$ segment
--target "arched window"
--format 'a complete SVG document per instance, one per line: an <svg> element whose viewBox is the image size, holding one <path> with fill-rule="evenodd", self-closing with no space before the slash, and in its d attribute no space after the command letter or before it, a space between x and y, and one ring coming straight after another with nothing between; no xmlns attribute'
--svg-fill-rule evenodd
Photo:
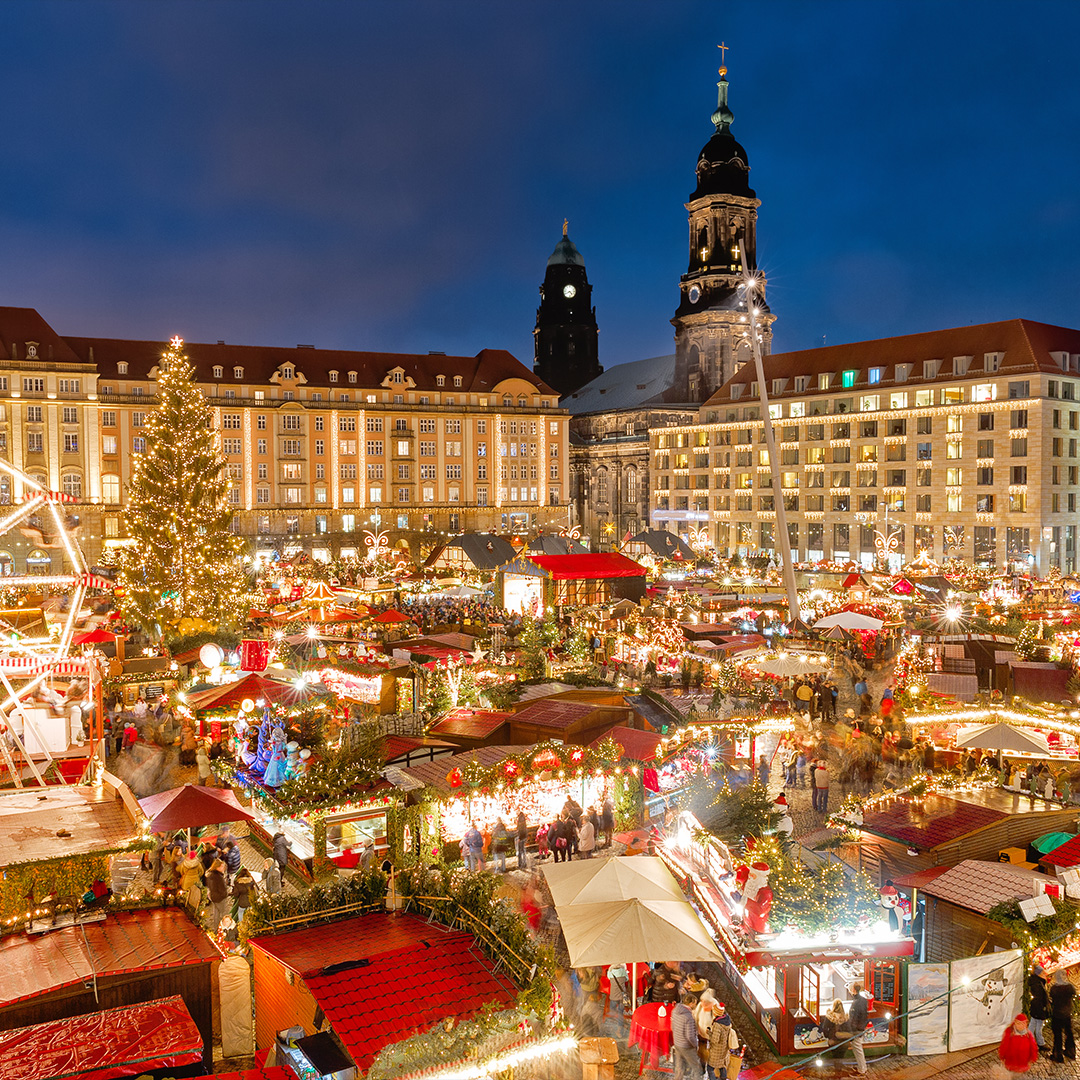
<svg viewBox="0 0 1080 1080"><path fill-rule="evenodd" d="M5 577L12 576L14 572L14 564L12 556L8 551L0 551L0 577Z"/></svg>
<svg viewBox="0 0 1080 1080"><path fill-rule="evenodd" d="M215 365L213 368L213 378L218 379L223 378L223 366L219 365Z"/></svg>
<svg viewBox="0 0 1080 1080"><path fill-rule="evenodd" d="M334 370L329 371L329 383L337 383L338 379L338 371Z"/></svg>
<svg viewBox="0 0 1080 1080"><path fill-rule="evenodd" d="M627 473L626 478L626 498L628 503L636 503L638 498L638 474L636 469L630 468Z"/></svg>
<svg viewBox="0 0 1080 1080"><path fill-rule="evenodd" d="M597 471L596 478L596 484L597 500L600 504L608 501L608 474L607 470L602 468Z"/></svg>
<svg viewBox="0 0 1080 1080"><path fill-rule="evenodd" d="M49 554L39 549L33 549L28 554L26 559L28 572L34 573L47 572L51 567L51 558Z"/></svg>
<svg viewBox="0 0 1080 1080"><path fill-rule="evenodd" d="M235 379L243 379L244 375L244 368L241 366L235 366L233 374Z"/></svg>
<svg viewBox="0 0 1080 1080"><path fill-rule="evenodd" d="M102 496L105 504L119 504L121 500L120 491L120 477L115 474L104 474L102 477Z"/></svg>
<svg viewBox="0 0 1080 1080"><path fill-rule="evenodd" d="M351 384L357 384L357 372L353 371L348 371L348 382Z"/></svg>
<svg viewBox="0 0 1080 1080"><path fill-rule="evenodd" d="M82 498L82 478L79 473L69 472L62 475L62 491L67 495L76 498Z"/></svg>

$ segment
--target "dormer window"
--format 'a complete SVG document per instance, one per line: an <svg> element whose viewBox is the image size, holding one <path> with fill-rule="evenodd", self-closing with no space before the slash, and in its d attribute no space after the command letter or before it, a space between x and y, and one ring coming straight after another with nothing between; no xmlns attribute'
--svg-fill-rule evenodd
<svg viewBox="0 0 1080 1080"><path fill-rule="evenodd" d="M223 378L223 367L219 365L215 365L212 370L213 378L218 379Z"/></svg>
<svg viewBox="0 0 1080 1080"><path fill-rule="evenodd" d="M400 370L395 370L392 374L392 382L396 384L402 384L404 380L403 376L403 372Z"/></svg>
<svg viewBox="0 0 1080 1080"><path fill-rule="evenodd" d="M904 382L909 378L912 368L910 363L895 364L894 373L895 382Z"/></svg>
<svg viewBox="0 0 1080 1080"><path fill-rule="evenodd" d="M284 365L281 370L281 377L285 380L293 380L295 376L295 371L292 365Z"/></svg>
<svg viewBox="0 0 1080 1080"><path fill-rule="evenodd" d="M831 380L831 376L829 373L819 374L818 381L818 390L827 390L830 388Z"/></svg>
<svg viewBox="0 0 1080 1080"><path fill-rule="evenodd" d="M120 361L117 366L118 374L122 375L126 375L128 372L128 362Z"/></svg>
<svg viewBox="0 0 1080 1080"><path fill-rule="evenodd" d="M461 387L463 382L461 375L455 375L453 378L453 385L456 387Z"/></svg>
<svg viewBox="0 0 1080 1080"><path fill-rule="evenodd" d="M526 406L527 401L526 397L523 395L518 397L518 407L523 408Z"/></svg>
<svg viewBox="0 0 1080 1080"><path fill-rule="evenodd" d="M503 406L508 407L512 406L513 400L510 395L504 395L503 400Z"/></svg>
<svg viewBox="0 0 1080 1080"><path fill-rule="evenodd" d="M357 372L353 371L348 371L348 382L351 384L357 384Z"/></svg>
<svg viewBox="0 0 1080 1080"><path fill-rule="evenodd" d="M329 382L333 384L338 382L338 377L339 373L335 370L331 370L329 373Z"/></svg>
<svg viewBox="0 0 1080 1080"><path fill-rule="evenodd" d="M436 385L440 387L445 385L445 376L440 374L436 376Z"/></svg>
<svg viewBox="0 0 1080 1080"><path fill-rule="evenodd" d="M244 369L240 366L234 367L233 375L235 379L243 379L244 375Z"/></svg>
<svg viewBox="0 0 1080 1080"><path fill-rule="evenodd" d="M871 367L868 371L868 383L872 385L880 382L883 376L884 368L880 367Z"/></svg>

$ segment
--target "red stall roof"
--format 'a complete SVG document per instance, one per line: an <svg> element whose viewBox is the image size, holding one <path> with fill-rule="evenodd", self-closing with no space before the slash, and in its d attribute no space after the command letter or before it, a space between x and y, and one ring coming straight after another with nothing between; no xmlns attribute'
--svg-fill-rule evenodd
<svg viewBox="0 0 1080 1080"><path fill-rule="evenodd" d="M527 555L528 559L547 573L554 580L585 580L636 577L645 577L647 570L642 566L618 552L559 555Z"/></svg>
<svg viewBox="0 0 1080 1080"><path fill-rule="evenodd" d="M359 1069L365 1072L383 1047L428 1030L448 1017L471 1018L492 1001L509 1008L516 1000L516 989L508 978L496 974L469 933L447 931L418 917L378 913L274 936L253 938L250 943L300 975ZM344 964L350 965L339 971L333 967Z"/></svg>
<svg viewBox="0 0 1080 1080"><path fill-rule="evenodd" d="M1061 845L1047 854L1042 856L1039 860L1042 865L1054 866L1065 869L1080 865L1080 836L1077 836Z"/></svg>
<svg viewBox="0 0 1080 1080"><path fill-rule="evenodd" d="M201 1062L204 1050L202 1037L179 995L143 1004L116 1008L0 1032L0 1077L17 1077L21 1080L56 1080L63 1077L84 1080L118 1080L155 1069L173 1068Z"/></svg>
<svg viewBox="0 0 1080 1080"><path fill-rule="evenodd" d="M655 750L661 741L661 736L651 731L645 731L619 725L592 741L591 746L598 747L606 738L611 737L622 748L623 757L641 762L656 762Z"/></svg>
<svg viewBox="0 0 1080 1080"><path fill-rule="evenodd" d="M5 973L0 985L0 1007L49 993L91 978L177 967L194 963L207 963L220 958L221 954L205 932L191 921L184 911L174 907L113 913L103 921L63 928L38 936L15 934L0 939L0 970Z"/></svg>

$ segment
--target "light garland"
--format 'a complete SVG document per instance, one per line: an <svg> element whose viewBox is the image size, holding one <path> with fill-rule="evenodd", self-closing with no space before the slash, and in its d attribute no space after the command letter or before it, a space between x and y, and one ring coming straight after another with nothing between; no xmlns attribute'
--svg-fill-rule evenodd
<svg viewBox="0 0 1080 1080"><path fill-rule="evenodd" d="M530 1061L535 1061L562 1053L567 1053L577 1048L578 1040L575 1035L562 1035L519 1045L499 1053L478 1064L437 1071L427 1071L410 1075L428 1080L489 1080L500 1073L504 1073Z"/></svg>

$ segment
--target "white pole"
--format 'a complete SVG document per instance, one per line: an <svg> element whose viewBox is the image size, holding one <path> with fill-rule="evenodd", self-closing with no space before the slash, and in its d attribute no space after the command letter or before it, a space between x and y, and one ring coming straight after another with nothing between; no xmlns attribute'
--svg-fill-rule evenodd
<svg viewBox="0 0 1080 1080"><path fill-rule="evenodd" d="M789 622L799 618L800 612L781 479L781 474L769 404L758 333L756 295L760 282L747 268L745 250L741 250L743 281L750 329L751 347L756 369L763 423L771 471L779 549L789 606Z"/></svg>

